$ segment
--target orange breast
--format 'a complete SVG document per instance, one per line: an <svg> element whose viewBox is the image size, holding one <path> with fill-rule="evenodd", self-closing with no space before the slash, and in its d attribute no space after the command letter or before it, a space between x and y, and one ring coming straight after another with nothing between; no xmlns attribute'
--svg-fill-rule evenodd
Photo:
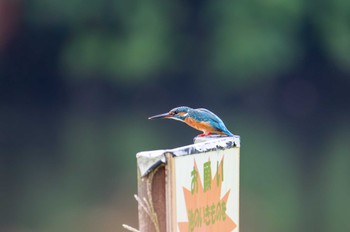
<svg viewBox="0 0 350 232"><path fill-rule="evenodd" d="M210 132L215 132L215 130L211 127L210 123L206 122L198 122L195 120L191 118L186 118L184 121L186 124L196 129L205 133Z"/></svg>

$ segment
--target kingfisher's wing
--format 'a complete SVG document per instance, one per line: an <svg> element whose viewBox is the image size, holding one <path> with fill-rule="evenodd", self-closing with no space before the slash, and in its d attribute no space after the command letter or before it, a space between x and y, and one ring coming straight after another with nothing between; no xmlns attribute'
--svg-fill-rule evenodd
<svg viewBox="0 0 350 232"><path fill-rule="evenodd" d="M198 112L196 115L200 121L203 121L210 122L210 123L216 130L224 132L227 134L232 135L232 133L228 131L228 130L222 120L216 115L212 112L204 108L200 108L195 110Z"/></svg>
<svg viewBox="0 0 350 232"><path fill-rule="evenodd" d="M201 120L206 121L213 121L219 123L223 123L221 119L216 115L212 112L204 108L200 108L196 109L196 110L201 113L199 115L201 119Z"/></svg>

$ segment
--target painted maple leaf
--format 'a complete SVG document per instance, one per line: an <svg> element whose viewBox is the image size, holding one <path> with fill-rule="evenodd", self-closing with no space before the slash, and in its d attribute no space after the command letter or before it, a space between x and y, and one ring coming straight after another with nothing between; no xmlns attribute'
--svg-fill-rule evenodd
<svg viewBox="0 0 350 232"><path fill-rule="evenodd" d="M195 191L187 189L183 187L184 196L186 204L188 222L179 222L178 225L180 232L198 232L202 231L211 232L232 232L237 226L229 216L227 215L226 210L227 201L230 194L230 190L226 192L222 199L220 199L223 176L223 158L217 168L215 176L211 179L211 168L209 175L210 181L203 189L202 181L198 180ZM196 162L194 160L194 170L199 173ZM201 178L199 174L198 178Z"/></svg>

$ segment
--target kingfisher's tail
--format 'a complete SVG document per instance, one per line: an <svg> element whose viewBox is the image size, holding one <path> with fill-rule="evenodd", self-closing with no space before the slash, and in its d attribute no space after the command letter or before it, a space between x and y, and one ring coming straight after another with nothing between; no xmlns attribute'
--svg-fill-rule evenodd
<svg viewBox="0 0 350 232"><path fill-rule="evenodd" d="M223 133L229 136L233 137L235 135L228 130L226 129L221 131L223 132Z"/></svg>

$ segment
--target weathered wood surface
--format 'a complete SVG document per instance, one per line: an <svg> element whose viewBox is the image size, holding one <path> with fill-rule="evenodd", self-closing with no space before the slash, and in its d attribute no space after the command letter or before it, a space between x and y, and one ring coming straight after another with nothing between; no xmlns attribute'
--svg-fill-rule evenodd
<svg viewBox="0 0 350 232"><path fill-rule="evenodd" d="M152 214L152 207L157 219L157 223L154 223L151 216L139 204L138 208L139 220L139 232L159 232L166 232L166 209L165 176L165 166L161 166L155 170L147 176L142 177L138 171L138 197L143 201L145 198L149 203L150 209L149 209ZM159 224L157 229L155 224Z"/></svg>

